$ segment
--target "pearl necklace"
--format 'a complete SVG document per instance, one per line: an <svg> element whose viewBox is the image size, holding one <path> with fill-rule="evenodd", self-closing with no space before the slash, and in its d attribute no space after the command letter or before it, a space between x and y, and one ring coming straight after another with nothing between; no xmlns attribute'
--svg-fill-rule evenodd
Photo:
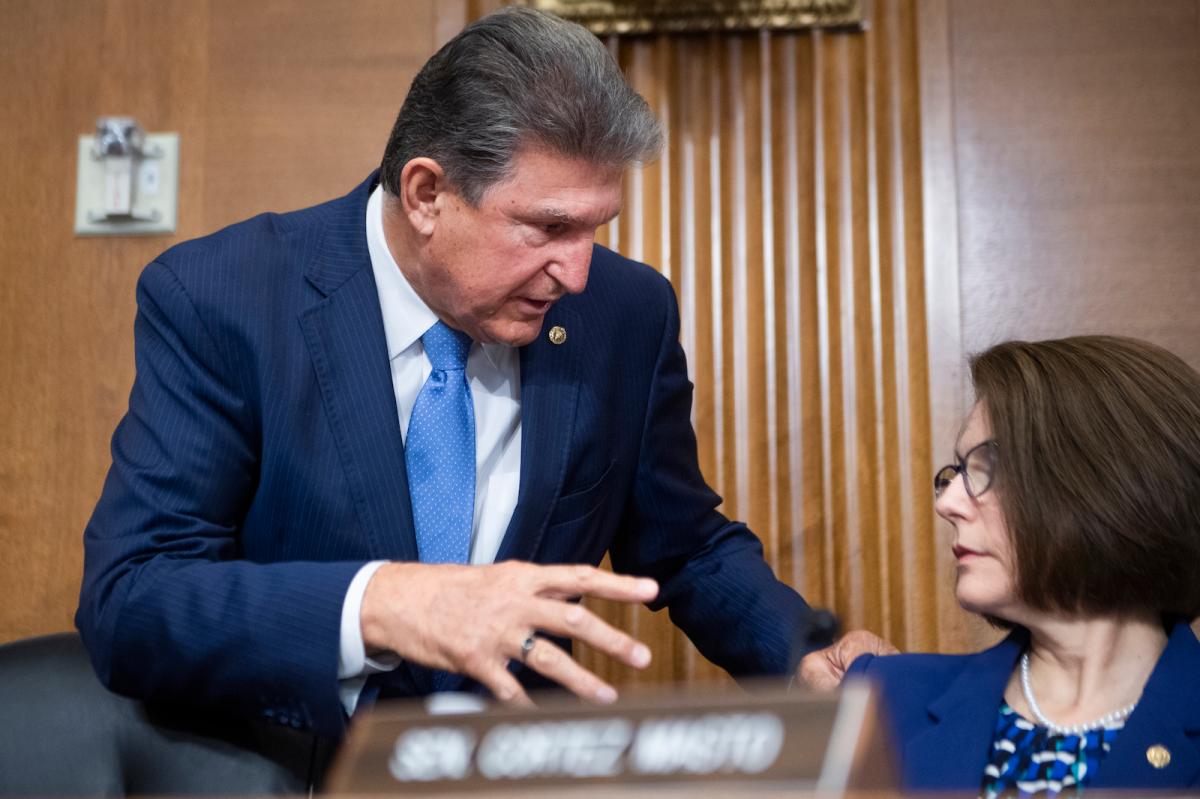
<svg viewBox="0 0 1200 799"><path fill-rule="evenodd" d="M1082 735L1091 730L1102 728L1123 720L1130 715L1136 706L1136 701L1125 707L1115 710L1092 721L1075 725L1063 726L1058 725L1049 720L1043 713L1034 696L1029 675L1029 652L1022 654L1020 664L1022 689L1025 700L1038 723L1054 734L1063 735Z"/></svg>

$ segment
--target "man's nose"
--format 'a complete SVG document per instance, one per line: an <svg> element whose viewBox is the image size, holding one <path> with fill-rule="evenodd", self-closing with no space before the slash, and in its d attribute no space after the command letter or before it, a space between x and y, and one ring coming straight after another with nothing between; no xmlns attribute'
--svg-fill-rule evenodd
<svg viewBox="0 0 1200 799"><path fill-rule="evenodd" d="M548 265L546 272L561 285L568 294L580 294L586 286L592 253L592 241L581 237L580 241L570 243L560 251L557 258Z"/></svg>

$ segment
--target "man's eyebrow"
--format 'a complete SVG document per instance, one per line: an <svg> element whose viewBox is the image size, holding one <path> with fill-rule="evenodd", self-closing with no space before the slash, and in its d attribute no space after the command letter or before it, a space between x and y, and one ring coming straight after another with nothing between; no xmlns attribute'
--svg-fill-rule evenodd
<svg viewBox="0 0 1200 799"><path fill-rule="evenodd" d="M570 213L556 206L546 206L533 209L530 216L538 220L552 219L557 222L564 225L576 225L582 221Z"/></svg>
<svg viewBox="0 0 1200 799"><path fill-rule="evenodd" d="M535 215L540 218L551 218L560 223L567 226L583 226L591 224L599 225L606 224L616 217L620 212L620 207L611 216L607 216L603 219L598 219L594 223L576 216L565 210L556 206L545 206L535 210Z"/></svg>

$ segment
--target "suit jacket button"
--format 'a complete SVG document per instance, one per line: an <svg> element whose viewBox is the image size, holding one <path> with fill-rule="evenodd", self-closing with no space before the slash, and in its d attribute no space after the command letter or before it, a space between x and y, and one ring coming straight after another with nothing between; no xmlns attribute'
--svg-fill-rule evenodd
<svg viewBox="0 0 1200 799"><path fill-rule="evenodd" d="M1164 746L1160 744L1156 744L1149 747L1146 751L1146 757L1149 763L1156 769L1162 769L1169 765L1171 759L1171 755L1168 749Z"/></svg>

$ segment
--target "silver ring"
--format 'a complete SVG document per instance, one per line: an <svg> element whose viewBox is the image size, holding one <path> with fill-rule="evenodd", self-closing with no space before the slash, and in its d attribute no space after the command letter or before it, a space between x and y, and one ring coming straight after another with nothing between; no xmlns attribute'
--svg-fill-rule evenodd
<svg viewBox="0 0 1200 799"><path fill-rule="evenodd" d="M526 663L528 655L529 655L536 643L536 636L531 634L522 642L520 649L520 657L522 664Z"/></svg>

